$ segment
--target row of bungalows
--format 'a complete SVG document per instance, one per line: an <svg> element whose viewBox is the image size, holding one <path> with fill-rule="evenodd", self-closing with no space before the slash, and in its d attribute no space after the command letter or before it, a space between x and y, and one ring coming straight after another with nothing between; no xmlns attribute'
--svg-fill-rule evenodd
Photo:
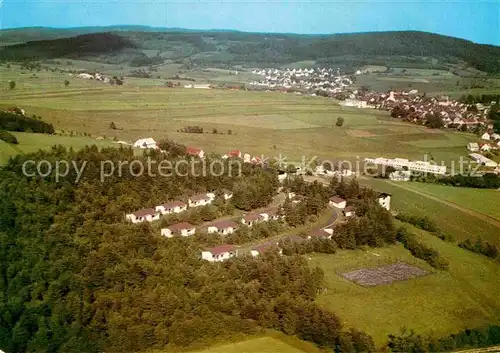
<svg viewBox="0 0 500 353"><path fill-rule="evenodd" d="M215 198L215 193L206 193L194 195L188 198L187 203L178 200L159 205L154 208L150 208L142 209L126 215L126 219L133 223L152 222L160 219L160 215L175 214L180 213L185 211L189 208L205 206L211 204ZM230 190L223 190L222 195L226 201L232 198L233 194Z"/></svg>
<svg viewBox="0 0 500 353"><path fill-rule="evenodd" d="M233 233L243 224L251 227L254 223L280 219L279 211L277 207L261 211L260 213L254 213L241 217L240 223L230 220L219 220L200 227L200 230L206 231L206 233L211 234L217 233L223 235L228 235ZM167 237L173 237L174 235L189 236L196 234L196 226L186 222L175 224L161 229L161 235Z"/></svg>

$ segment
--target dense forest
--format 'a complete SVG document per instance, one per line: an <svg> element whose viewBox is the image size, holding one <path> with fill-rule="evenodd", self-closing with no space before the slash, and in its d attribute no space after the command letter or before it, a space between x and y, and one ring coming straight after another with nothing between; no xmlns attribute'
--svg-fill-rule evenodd
<svg viewBox="0 0 500 353"><path fill-rule="evenodd" d="M0 33L0 37L5 44L12 43L27 42L4 47L0 52L0 59L17 61L62 58L77 58L116 64L128 64L133 66L158 64L167 59L203 66L232 65L263 66L272 66L306 60L315 60L319 66L335 66L347 71L366 65L380 65L396 67L429 68L446 69L454 65L465 63L480 70L491 73L500 73L500 47L478 44L461 39L429 33L411 31L344 34L328 35L312 35L251 33L232 31L209 31L205 32L182 30L169 30L127 27L103 28L97 34L98 28L64 29L57 31L40 31L45 40L37 42L28 29L10 30L6 31L15 42L11 42ZM142 50L157 50L157 56L147 57Z"/></svg>

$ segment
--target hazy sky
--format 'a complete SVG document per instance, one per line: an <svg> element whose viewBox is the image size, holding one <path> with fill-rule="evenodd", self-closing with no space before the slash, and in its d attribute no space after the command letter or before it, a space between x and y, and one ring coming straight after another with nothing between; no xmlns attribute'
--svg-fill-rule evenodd
<svg viewBox="0 0 500 353"><path fill-rule="evenodd" d="M489 1L467 0L456 1L438 0L411 1L401 0L392 2L372 0L358 1L316 1L312 0L290 1L275 0L245 1L228 0L224 1L203 0L199 1L135 0L0 0L0 24L2 28L33 26L67 27L130 24L169 27L179 27L197 29L232 29L261 32L326 33L335 33L394 30L417 30L433 32L468 39L476 42L500 45L500 0Z"/></svg>

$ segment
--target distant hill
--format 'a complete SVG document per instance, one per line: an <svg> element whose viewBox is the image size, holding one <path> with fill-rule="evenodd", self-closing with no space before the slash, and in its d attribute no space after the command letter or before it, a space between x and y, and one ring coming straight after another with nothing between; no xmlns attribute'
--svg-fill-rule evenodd
<svg viewBox="0 0 500 353"><path fill-rule="evenodd" d="M32 28L0 31L0 43L5 37L5 33L9 31L11 40L29 39L36 35L46 40L27 41L23 44L4 46L0 52L0 60L27 60L69 57L116 64L132 64L132 66L145 66L159 63L167 59L190 65L229 67L233 65L262 66L274 66L312 59L318 65L326 65L335 66L347 70L366 65L383 65L393 67L436 68L464 67L468 66L490 73L500 73L500 47L478 44L461 39L429 33L412 31L394 32L379 32L327 35L310 35L255 33L232 31L202 31L168 28L156 28L137 26L114 26L112 27L88 27L65 29ZM56 35L57 39L46 39ZM107 33L93 33L101 30ZM68 34L70 38L60 38Z"/></svg>

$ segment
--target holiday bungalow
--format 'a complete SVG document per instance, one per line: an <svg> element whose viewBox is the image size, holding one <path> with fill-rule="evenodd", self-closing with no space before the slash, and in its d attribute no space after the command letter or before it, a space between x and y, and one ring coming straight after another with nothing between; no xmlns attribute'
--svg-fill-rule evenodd
<svg viewBox="0 0 500 353"><path fill-rule="evenodd" d="M346 206L346 200L343 199L337 196L336 196L329 198L329 204L334 207L341 209L344 209Z"/></svg>
<svg viewBox="0 0 500 353"><path fill-rule="evenodd" d="M188 205L183 202L179 201L175 201L167 203L156 206L156 211L161 213L162 215L176 213L180 213L187 210L187 206Z"/></svg>
<svg viewBox="0 0 500 353"><path fill-rule="evenodd" d="M146 208L148 209L143 209L126 215L126 219L132 222L132 223L151 222L157 220L159 220L160 216L158 212L155 210L151 208Z"/></svg>
<svg viewBox="0 0 500 353"><path fill-rule="evenodd" d="M189 197L188 202L189 207L194 207L205 206L211 204L213 200L209 195L205 194L200 194Z"/></svg>
<svg viewBox="0 0 500 353"><path fill-rule="evenodd" d="M225 235L234 233L234 231L236 231L239 226L236 222L228 220L224 221L221 221L215 222L209 225L208 224L207 233L211 234L214 233L219 233Z"/></svg>

